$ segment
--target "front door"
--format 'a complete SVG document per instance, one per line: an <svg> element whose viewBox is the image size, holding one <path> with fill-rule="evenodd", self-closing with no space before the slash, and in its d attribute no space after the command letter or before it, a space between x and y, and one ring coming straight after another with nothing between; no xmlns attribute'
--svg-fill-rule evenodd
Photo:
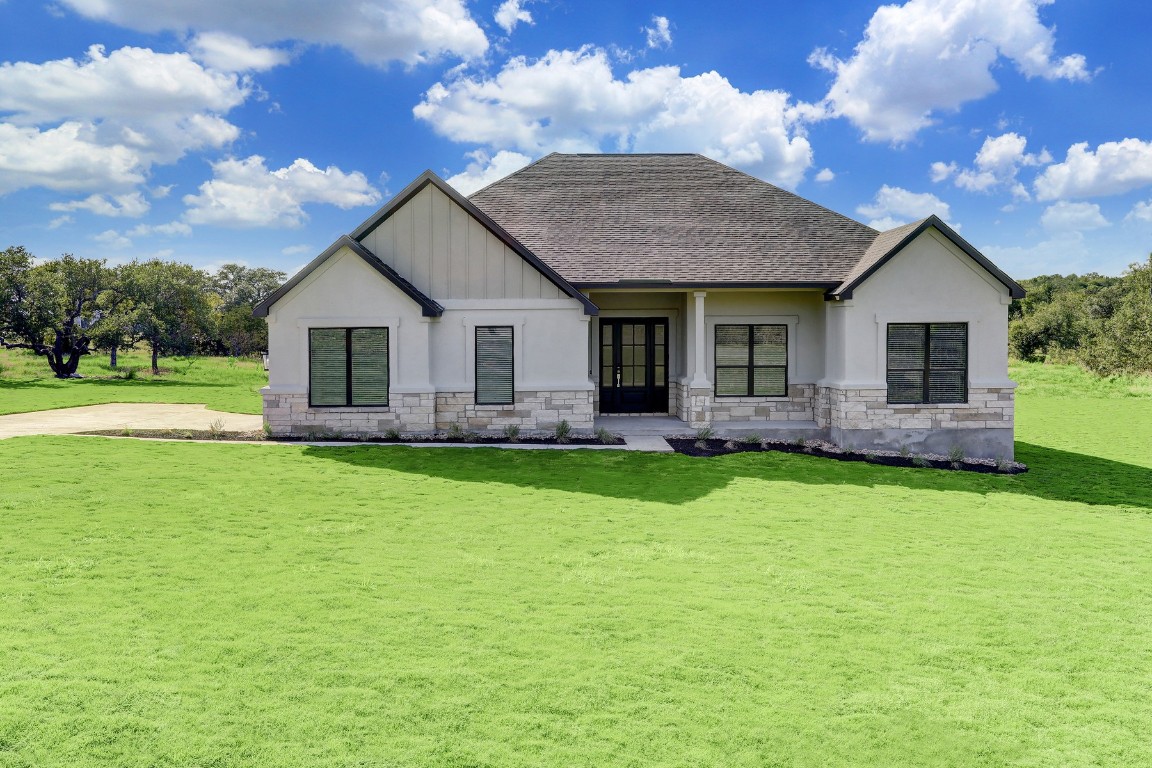
<svg viewBox="0 0 1152 768"><path fill-rule="evenodd" d="M601 319L600 372L600 413L668 413L667 365L668 361L667 344L668 333L667 320L663 318Z"/></svg>

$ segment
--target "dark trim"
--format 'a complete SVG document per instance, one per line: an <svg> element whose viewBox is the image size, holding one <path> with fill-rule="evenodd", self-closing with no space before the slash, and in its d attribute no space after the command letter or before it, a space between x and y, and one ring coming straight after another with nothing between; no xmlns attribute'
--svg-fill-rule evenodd
<svg viewBox="0 0 1152 768"><path fill-rule="evenodd" d="M923 221L883 256L850 282L840 285L826 297L832 300L852 298L853 290L885 264L927 229L931 227L936 229L1006 287L1011 298L1016 299L1025 297L1025 289L1009 277L960 236L936 215L931 215Z"/></svg>
<svg viewBox="0 0 1152 768"><path fill-rule="evenodd" d="M822 281L818 282L806 281L714 281L710 282L636 279L611 282L577 282L573 284L582 290L629 289L650 288L674 288L678 290L732 288L744 289L749 288L808 289L829 290L841 285L836 281Z"/></svg>
<svg viewBox="0 0 1152 768"><path fill-rule="evenodd" d="M756 397L771 398L788 397L788 391L790 382L788 367L788 348L790 340L787 324L773 323L716 323L714 327L713 342L714 382L713 391L716 398L739 397ZM748 365L735 366L731 365L720 365L717 361L717 349L718 345L716 337L721 327L742 327L748 329ZM755 327L778 327L784 329L785 347L785 362L783 366L777 365L755 365L754 360L755 352L754 331ZM761 395L753 393L754 387L755 372L756 368L767 369L784 368L784 393L780 395ZM720 394L717 388L719 379L718 372L720 368L743 370L747 371L746 394Z"/></svg>
<svg viewBox="0 0 1152 768"><path fill-rule="evenodd" d="M329 258L342 248L347 247L408 296L421 307L423 317L440 317L444 311L442 306L424 294L360 243L344 234L327 249L253 309L253 316L258 317L267 317L271 306L290 291Z"/></svg>
<svg viewBox="0 0 1152 768"><path fill-rule="evenodd" d="M557 272L550 267L469 200L430 170L426 170L396 196L354 230L350 237L359 242L429 184L433 185L461 207L565 294L582 303L585 315L596 315L600 311L593 303Z"/></svg>
<svg viewBox="0 0 1152 768"><path fill-rule="evenodd" d="M316 409L341 408L355 407L360 408L390 408L390 389L392 369L391 362L391 335L388 326L362 326L350 327L328 326L314 326L306 329L308 336L308 374L309 378L308 395L308 407ZM388 364L385 391L386 401L382 403L362 404L353 404L353 370L352 337L353 331L363 329L382 329L386 331ZM312 400L312 388L311 384L313 357L312 330L345 330L345 404L315 404Z"/></svg>
<svg viewBox="0 0 1152 768"><path fill-rule="evenodd" d="M479 405L513 405L515 401L516 382L515 371L515 328L511 325L476 325L474 329L473 341L474 353L474 404ZM479 396L479 342L478 337L481 328L507 328L511 334L512 350L511 362L512 368L511 374L512 388L511 400L498 402L480 401Z"/></svg>
<svg viewBox="0 0 1152 768"><path fill-rule="evenodd" d="M968 386L970 338L968 322L888 322L885 329L886 349L886 403L896 405L964 405L968 403L969 384ZM931 375L933 368L931 359L932 337L932 325L959 325L964 327L964 338L963 399L958 401L946 400L938 400L931 398ZM913 368L893 368L888 365L889 347L892 326L920 326L924 328L924 365L923 369ZM923 377L921 399L914 402L893 402L887 392L888 378L892 371L921 371ZM945 371L956 371L956 368L939 368Z"/></svg>

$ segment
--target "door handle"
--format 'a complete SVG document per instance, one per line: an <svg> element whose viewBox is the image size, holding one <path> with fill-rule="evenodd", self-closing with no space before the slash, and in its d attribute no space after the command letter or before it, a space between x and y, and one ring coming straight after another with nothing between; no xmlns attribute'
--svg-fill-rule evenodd
<svg viewBox="0 0 1152 768"><path fill-rule="evenodd" d="M616 387L620 388L622 377L622 369L617 369L615 374L616 380Z"/></svg>

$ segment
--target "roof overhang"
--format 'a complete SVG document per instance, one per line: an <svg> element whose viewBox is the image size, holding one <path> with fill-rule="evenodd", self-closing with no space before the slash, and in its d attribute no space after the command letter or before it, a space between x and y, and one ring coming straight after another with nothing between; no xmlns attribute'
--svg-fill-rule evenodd
<svg viewBox="0 0 1152 768"><path fill-rule="evenodd" d="M735 289L762 289L815 290L828 291L840 285L837 281L694 281L690 282L654 279L628 279L628 280L593 282L580 282L573 284L582 290L594 290L627 289L631 290L651 288L660 289L686 290Z"/></svg>
<svg viewBox="0 0 1152 768"><path fill-rule="evenodd" d="M360 243L347 235L343 235L327 249L253 309L253 316L258 317L267 317L272 306L316 269L342 248L348 248L420 306L424 317L439 317L444 312L443 307L420 291Z"/></svg>

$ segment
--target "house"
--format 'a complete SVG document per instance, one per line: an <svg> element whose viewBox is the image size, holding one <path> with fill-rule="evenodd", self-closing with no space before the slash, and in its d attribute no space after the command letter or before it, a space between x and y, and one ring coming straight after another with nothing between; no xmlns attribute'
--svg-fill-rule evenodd
<svg viewBox="0 0 1152 768"><path fill-rule="evenodd" d="M1013 384L1007 377L1007 306L1023 289L936 217L881 232L700 155L551 155L465 198L431 171L423 174L370 218L324 251L256 309L269 323L270 385L263 392L265 417L273 433L427 433L457 426L468 431L546 430L565 419L576 431L590 431L601 414L671 414L684 421L683 433L704 426L826 438L845 447L949 452L959 446L967 455L1009 459L1013 453Z"/></svg>

